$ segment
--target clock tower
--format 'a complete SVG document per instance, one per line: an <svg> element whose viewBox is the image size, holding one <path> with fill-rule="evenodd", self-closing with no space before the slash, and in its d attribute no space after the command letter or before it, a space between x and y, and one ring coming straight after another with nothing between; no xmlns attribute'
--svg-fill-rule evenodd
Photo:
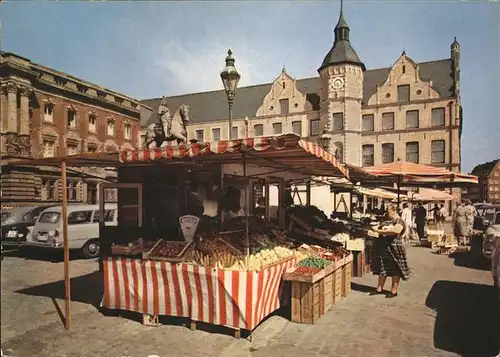
<svg viewBox="0 0 500 357"><path fill-rule="evenodd" d="M324 123L331 138L329 152L341 151L341 156L344 162L361 167L362 161L361 143L362 119L361 108L363 96L363 74L365 67L352 47L349 40L349 34L350 30L344 18L343 11L343 1L341 0L340 14L338 22L334 30L335 39L332 47L325 57L321 66L318 70L321 82L321 102L320 106L321 122Z"/></svg>

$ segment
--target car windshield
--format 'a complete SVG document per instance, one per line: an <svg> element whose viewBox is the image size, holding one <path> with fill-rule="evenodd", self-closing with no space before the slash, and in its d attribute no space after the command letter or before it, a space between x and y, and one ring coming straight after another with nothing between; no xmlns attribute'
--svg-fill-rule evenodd
<svg viewBox="0 0 500 357"><path fill-rule="evenodd" d="M485 208L482 215L484 218L490 221L493 221L495 214L495 208Z"/></svg>
<svg viewBox="0 0 500 357"><path fill-rule="evenodd" d="M500 212L497 212L496 217L494 224L500 224Z"/></svg>
<svg viewBox="0 0 500 357"><path fill-rule="evenodd" d="M58 222L61 215L60 213L56 212L43 212L39 220L39 222L44 223L56 223Z"/></svg>

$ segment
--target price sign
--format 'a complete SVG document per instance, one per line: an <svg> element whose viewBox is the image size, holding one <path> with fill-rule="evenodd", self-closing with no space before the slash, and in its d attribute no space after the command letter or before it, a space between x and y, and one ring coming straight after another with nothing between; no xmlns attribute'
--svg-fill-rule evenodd
<svg viewBox="0 0 500 357"><path fill-rule="evenodd" d="M191 215L186 215L179 218L180 227L185 240L188 242L193 240L199 222L199 218L195 216Z"/></svg>

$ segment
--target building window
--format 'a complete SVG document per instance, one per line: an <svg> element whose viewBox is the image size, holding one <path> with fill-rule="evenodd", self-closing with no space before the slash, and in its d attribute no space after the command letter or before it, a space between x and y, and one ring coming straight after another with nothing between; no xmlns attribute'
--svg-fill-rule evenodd
<svg viewBox="0 0 500 357"><path fill-rule="evenodd" d="M387 131L394 130L394 113L392 112L388 112L390 113L383 113L382 116L382 129L383 131Z"/></svg>
<svg viewBox="0 0 500 357"><path fill-rule="evenodd" d="M443 140L433 140L431 143L431 162L434 164L440 163L444 163L445 161L445 141Z"/></svg>
<svg viewBox="0 0 500 357"><path fill-rule="evenodd" d="M90 114L88 118L88 128L89 132L95 133L97 130L97 118L95 114Z"/></svg>
<svg viewBox="0 0 500 357"><path fill-rule="evenodd" d="M367 115L363 115L362 118L362 131L374 131L374 116L373 114L369 114Z"/></svg>
<svg viewBox="0 0 500 357"><path fill-rule="evenodd" d="M281 115L288 115L289 113L289 99L281 99L280 101L279 99L280 107L280 111Z"/></svg>
<svg viewBox="0 0 500 357"><path fill-rule="evenodd" d="M333 116L333 131L342 131L344 128L344 122L343 113L334 113Z"/></svg>
<svg viewBox="0 0 500 357"><path fill-rule="evenodd" d="M55 182L51 180L43 179L42 178L41 196L41 200L44 201L51 201L55 199L56 199L55 194Z"/></svg>
<svg viewBox="0 0 500 357"><path fill-rule="evenodd" d="M92 145L89 144L87 147L87 151L90 153L94 153L97 152L97 146L94 145L96 144Z"/></svg>
<svg viewBox="0 0 500 357"><path fill-rule="evenodd" d="M338 161L343 162L343 143L341 142L335 142L334 145L334 156Z"/></svg>
<svg viewBox="0 0 500 357"><path fill-rule="evenodd" d="M409 162L415 163L419 163L419 143L417 142L410 142L406 143L406 161Z"/></svg>
<svg viewBox="0 0 500 357"><path fill-rule="evenodd" d="M444 126L445 124L445 108L433 108L432 111L432 126Z"/></svg>
<svg viewBox="0 0 500 357"><path fill-rule="evenodd" d="M55 142L50 140L44 140L43 143L43 157L47 158L50 157L54 157L55 155Z"/></svg>
<svg viewBox="0 0 500 357"><path fill-rule="evenodd" d="M67 127L71 129L75 129L76 127L76 111L72 110L68 110L67 113Z"/></svg>
<svg viewBox="0 0 500 357"><path fill-rule="evenodd" d="M387 163L391 163L394 162L394 144L392 143L384 143L386 144L382 144L382 162L383 164Z"/></svg>
<svg viewBox="0 0 500 357"><path fill-rule="evenodd" d="M282 123L274 123L272 124L273 128L273 133L274 135L278 135L282 133Z"/></svg>
<svg viewBox="0 0 500 357"><path fill-rule="evenodd" d="M73 182L68 182L67 187L67 199L68 201L72 201L76 200L76 187Z"/></svg>
<svg viewBox="0 0 500 357"><path fill-rule="evenodd" d="M255 125L254 126L254 136L262 136L264 135L264 131L263 124L257 124Z"/></svg>
<svg viewBox="0 0 500 357"><path fill-rule="evenodd" d="M302 122L300 121L296 121L292 122L292 132L297 135L300 136L302 136Z"/></svg>
<svg viewBox="0 0 500 357"><path fill-rule="evenodd" d="M315 119L310 121L310 136L315 136L321 134L320 124L320 120L319 119Z"/></svg>
<svg viewBox="0 0 500 357"><path fill-rule="evenodd" d="M67 145L67 155L77 155L78 153L78 149L76 145Z"/></svg>
<svg viewBox="0 0 500 357"><path fill-rule="evenodd" d="M204 130L202 129L198 129L200 130L195 130L195 138L198 142L203 143L204 141Z"/></svg>
<svg viewBox="0 0 500 357"><path fill-rule="evenodd" d="M125 127L124 136L126 140L130 140L132 135L131 134L131 125L129 124L125 124Z"/></svg>
<svg viewBox="0 0 500 357"><path fill-rule="evenodd" d="M88 182L90 183L87 183L87 192L86 203L89 204L97 204L97 184Z"/></svg>
<svg viewBox="0 0 500 357"><path fill-rule="evenodd" d="M212 131L212 141L220 141L221 137L221 135L220 128L213 128Z"/></svg>
<svg viewBox="0 0 500 357"><path fill-rule="evenodd" d="M401 85L397 87L397 96L398 102L406 102L410 101L410 86L408 85Z"/></svg>
<svg viewBox="0 0 500 357"><path fill-rule="evenodd" d="M18 90L16 94L16 107L18 110L21 109L21 92Z"/></svg>
<svg viewBox="0 0 500 357"><path fill-rule="evenodd" d="M53 115L54 105L49 103L45 104L44 105L44 121L53 123Z"/></svg>
<svg viewBox="0 0 500 357"><path fill-rule="evenodd" d="M113 119L108 119L107 124L107 135L110 136L114 136L115 134L115 123Z"/></svg>
<svg viewBox="0 0 500 357"><path fill-rule="evenodd" d="M418 128L419 126L419 111L417 110L411 110L406 112L406 127L407 129L414 128Z"/></svg>
<svg viewBox="0 0 500 357"><path fill-rule="evenodd" d="M231 138L233 139L237 139L239 136L239 130L238 126L233 126L231 129Z"/></svg>
<svg viewBox="0 0 500 357"><path fill-rule="evenodd" d="M374 164L374 146L372 145L363 145L362 148L362 166L373 166Z"/></svg>

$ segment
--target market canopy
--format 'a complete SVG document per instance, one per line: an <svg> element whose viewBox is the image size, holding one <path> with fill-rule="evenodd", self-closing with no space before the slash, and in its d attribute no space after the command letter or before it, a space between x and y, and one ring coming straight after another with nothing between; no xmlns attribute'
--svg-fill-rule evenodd
<svg viewBox="0 0 500 357"><path fill-rule="evenodd" d="M453 196L452 195L442 191L426 188L420 188L418 193L415 193L412 198L413 200L418 201L445 201L452 200Z"/></svg>
<svg viewBox="0 0 500 357"><path fill-rule="evenodd" d="M361 187L357 186L359 187L356 187L356 191L360 194L368 196L373 197L390 200L397 199L398 197L397 193L394 193L390 191L379 188L372 189ZM400 194L400 198L406 198L406 195L402 194Z"/></svg>
<svg viewBox="0 0 500 357"><path fill-rule="evenodd" d="M135 165L153 164L157 162L174 163L182 161L201 162L205 164L218 163L241 163L244 155L246 164L266 167L277 167L313 176L325 176L348 177L348 170L345 165L336 160L334 156L320 147L293 134L286 134L278 136L248 138L174 146L128 151L122 151L119 158L120 163Z"/></svg>
<svg viewBox="0 0 500 357"><path fill-rule="evenodd" d="M477 176L463 174L451 171L438 167L401 161L362 168L367 172L373 175L381 177L390 178L403 184L417 183L422 184L428 183L429 184L455 184L466 183L477 184L478 180Z"/></svg>

